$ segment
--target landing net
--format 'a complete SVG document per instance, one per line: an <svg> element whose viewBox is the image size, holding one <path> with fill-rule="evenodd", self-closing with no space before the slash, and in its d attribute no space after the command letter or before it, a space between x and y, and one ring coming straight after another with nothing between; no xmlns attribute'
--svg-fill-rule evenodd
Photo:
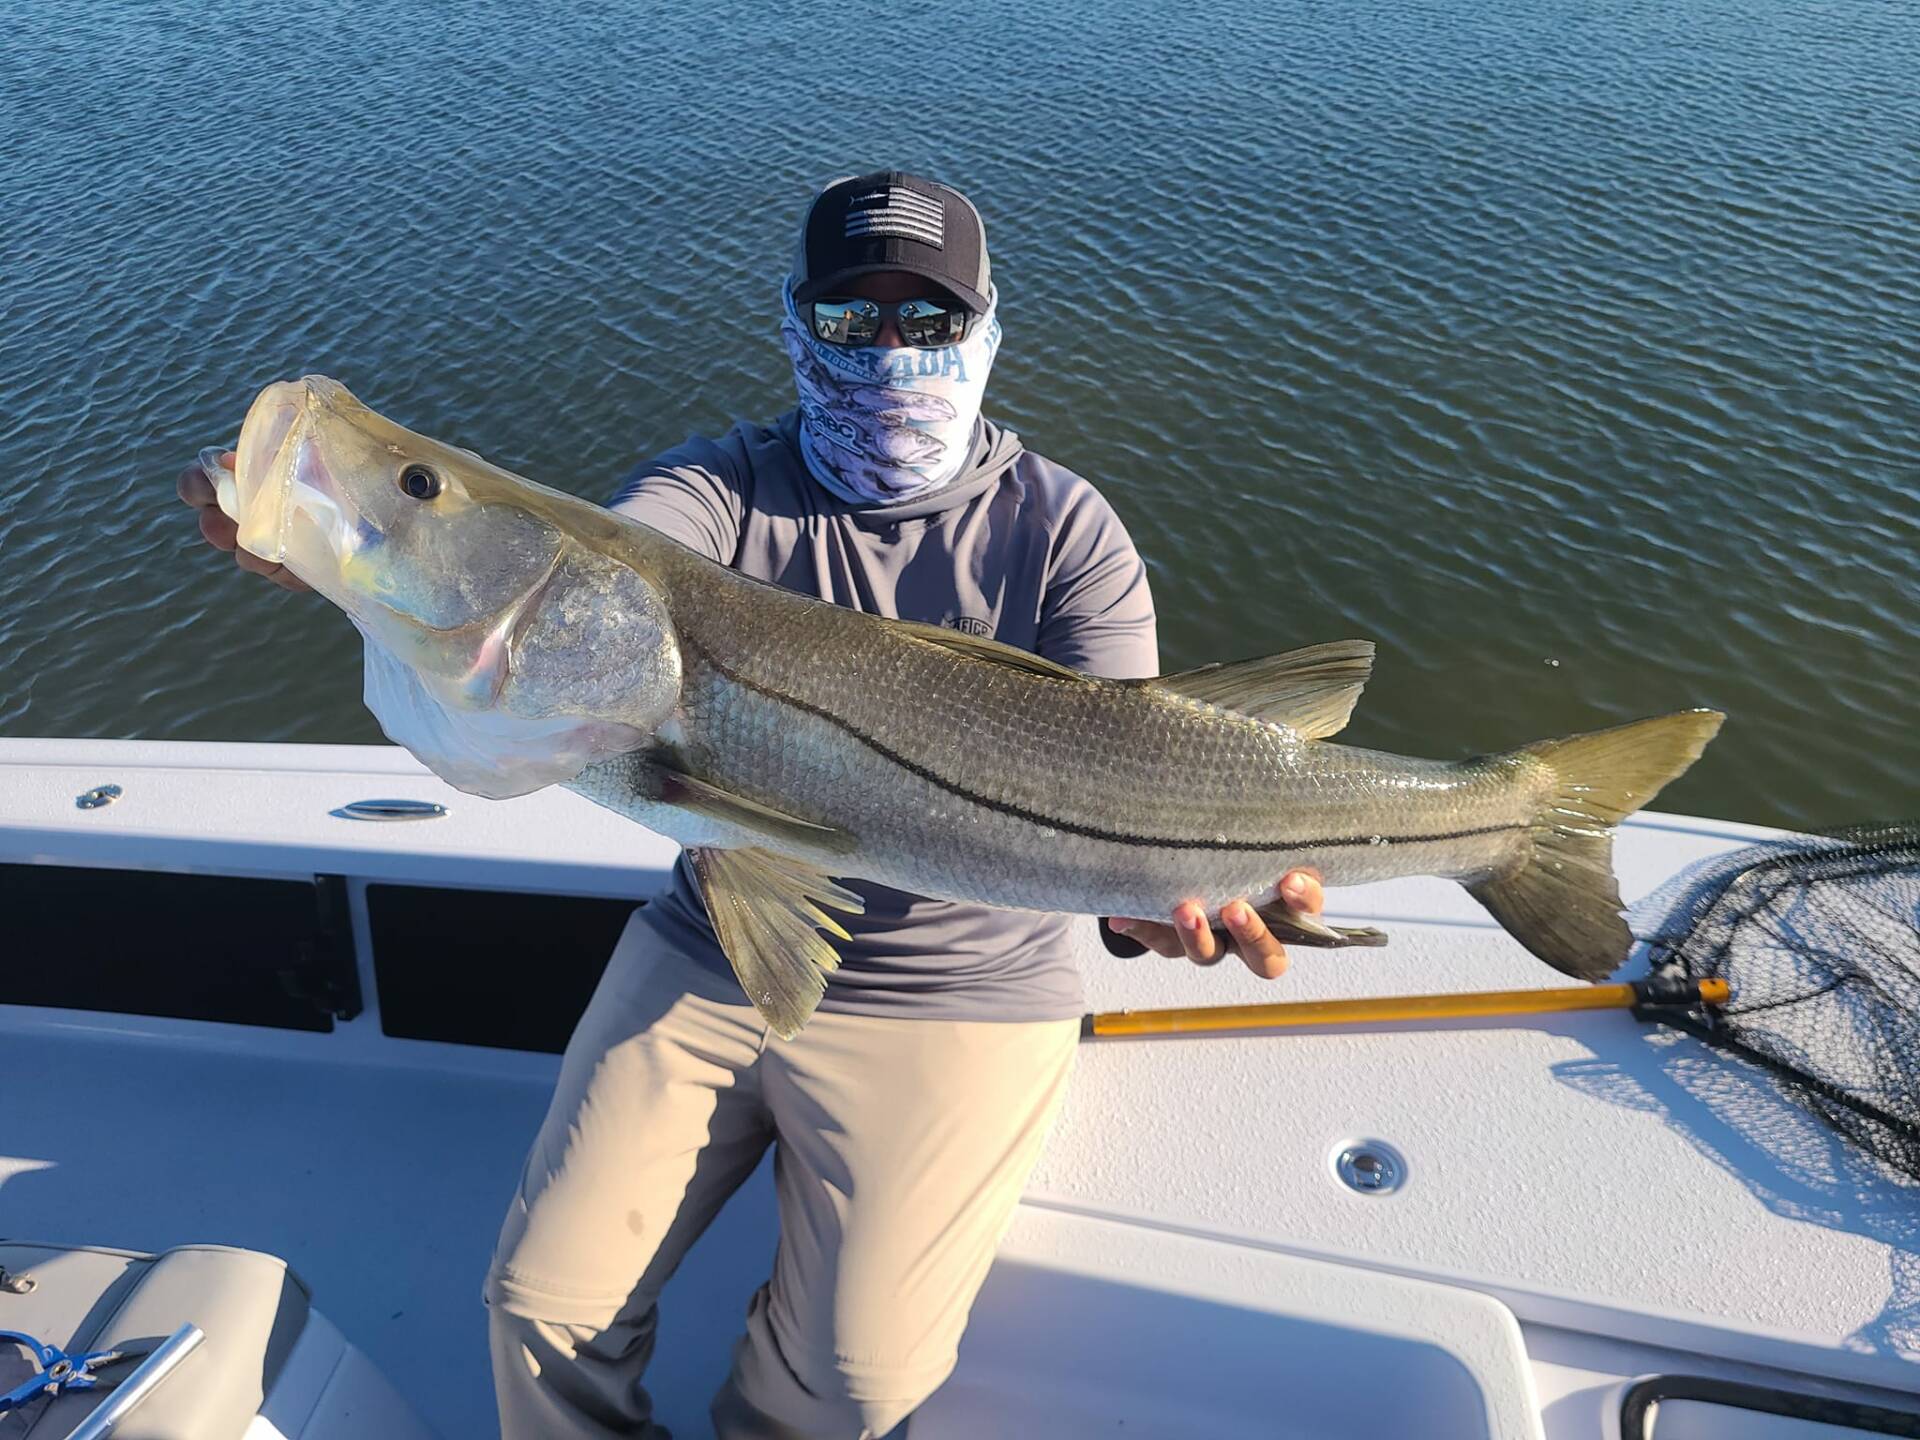
<svg viewBox="0 0 1920 1440"><path fill-rule="evenodd" d="M1693 980L1724 979L1731 988L1731 1002L1706 1020L1660 1017L1776 1074L1794 1100L1883 1163L1920 1181L1920 824L1860 827L1831 836L1765 844L1733 853L1677 881L1664 916L1636 927L1650 943L1655 970L1678 970Z"/></svg>

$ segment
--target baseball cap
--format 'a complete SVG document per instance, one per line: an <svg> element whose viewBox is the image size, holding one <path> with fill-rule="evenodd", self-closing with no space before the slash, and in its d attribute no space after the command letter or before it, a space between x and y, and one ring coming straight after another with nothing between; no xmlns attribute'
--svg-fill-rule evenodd
<svg viewBox="0 0 1920 1440"><path fill-rule="evenodd" d="M989 309L990 275L984 225L972 203L953 187L900 171L882 171L832 182L816 195L803 222L792 277L794 300L801 305L833 292L848 280L883 270L905 271L940 284L977 313Z"/></svg>

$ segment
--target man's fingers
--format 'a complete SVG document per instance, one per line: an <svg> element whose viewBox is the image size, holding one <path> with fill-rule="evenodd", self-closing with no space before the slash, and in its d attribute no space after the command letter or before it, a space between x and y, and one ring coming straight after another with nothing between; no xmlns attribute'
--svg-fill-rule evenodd
<svg viewBox="0 0 1920 1440"><path fill-rule="evenodd" d="M266 560L240 547L237 540L237 523L218 508L217 492L199 462L182 469L177 479L176 490L182 502L197 509L199 528L205 541L216 548L233 554L238 568L265 577L286 590L297 593L309 592L311 588L281 564ZM226 451L217 456L217 463L229 470L235 469L237 457L233 451Z"/></svg>
<svg viewBox="0 0 1920 1440"><path fill-rule="evenodd" d="M236 564L243 570L263 576L287 591L295 593L308 593L312 588L279 563L266 560L242 548L231 547L234 552Z"/></svg>
<svg viewBox="0 0 1920 1440"><path fill-rule="evenodd" d="M266 577L282 588L295 593L308 593L312 588L279 563L266 560L238 546L236 522L217 510L201 510L199 517L199 526L204 539L216 548L233 554L238 567L248 572Z"/></svg>
<svg viewBox="0 0 1920 1440"><path fill-rule="evenodd" d="M204 539L219 550L232 552L237 550L237 523L217 509L202 509L199 513L199 527Z"/></svg>
<svg viewBox="0 0 1920 1440"><path fill-rule="evenodd" d="M203 509L218 504L215 488L207 478L201 466L197 462L182 469L177 479L177 493L181 501L190 506Z"/></svg>
<svg viewBox="0 0 1920 1440"><path fill-rule="evenodd" d="M177 493L182 502L190 506L203 509L217 506L217 490L197 461L183 468L177 477L176 486ZM236 469L237 459L235 452L227 451L218 456L218 463L228 470Z"/></svg>
<svg viewBox="0 0 1920 1440"><path fill-rule="evenodd" d="M1223 953L1208 923L1204 908L1190 901L1175 907L1174 916L1178 936L1187 959L1198 965L1211 965L1217 963Z"/></svg>
<svg viewBox="0 0 1920 1440"><path fill-rule="evenodd" d="M279 563L267 560L241 548L234 548L235 563L242 569L254 574L270 577L276 576L283 568Z"/></svg>
<svg viewBox="0 0 1920 1440"><path fill-rule="evenodd" d="M1279 887L1279 899L1290 909L1316 915L1321 913L1324 907L1324 889L1318 871L1303 868L1290 871L1283 877Z"/></svg>
<svg viewBox="0 0 1920 1440"><path fill-rule="evenodd" d="M1286 971L1288 963L1284 947L1272 936L1265 923L1252 906L1243 901L1236 900L1223 907L1221 917L1242 960L1253 973L1267 979L1277 978Z"/></svg>
<svg viewBox="0 0 1920 1440"><path fill-rule="evenodd" d="M1252 972L1266 979L1278 978L1288 967L1287 953L1255 909L1242 899L1224 905L1219 916L1230 940L1224 942L1210 924L1204 906L1190 900L1175 907L1172 925L1118 917L1109 920L1111 928L1163 956L1183 955L1194 964L1210 966L1217 963L1229 952L1237 953ZM1319 910L1320 888L1317 877L1303 871L1291 873L1286 880L1297 880L1287 901L1292 908ZM1282 895L1288 895L1288 886L1283 882Z"/></svg>

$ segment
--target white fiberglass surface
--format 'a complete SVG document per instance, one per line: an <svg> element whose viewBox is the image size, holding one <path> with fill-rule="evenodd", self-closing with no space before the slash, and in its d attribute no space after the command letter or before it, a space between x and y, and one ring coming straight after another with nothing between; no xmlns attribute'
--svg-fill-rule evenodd
<svg viewBox="0 0 1920 1440"><path fill-rule="evenodd" d="M1803 1119L1768 1077L1748 1074L1687 1036L1612 1011L1243 1036L1100 1042L1084 1047L1064 1118L1033 1179L1029 1199L1145 1216L1302 1249L1803 1337L1834 1352L1896 1363L1920 1357L1920 1204L1833 1133ZM1457 886L1414 880L1331 896L1338 919L1377 923L1392 936L1386 948L1353 952L1296 951L1286 980L1269 986L1222 965L1199 999L1192 970L1169 962L1128 975L1124 963L1089 961L1096 1009L1534 987L1564 983L1500 934ZM1621 832L1622 892L1632 901L1693 861L1753 839L1735 828L1657 817ZM1390 1196L1357 1196L1334 1178L1330 1157L1353 1137L1383 1139L1406 1159L1404 1183Z"/></svg>
<svg viewBox="0 0 1920 1440"><path fill-rule="evenodd" d="M1028 1207L1019 1213L978 1305L957 1374L914 1419L915 1440L1005 1434L1186 1440L1191 1437L1297 1440L1361 1433L1438 1440L1541 1440L1542 1430L1521 1329L1505 1305L1469 1290L1152 1228Z"/></svg>
<svg viewBox="0 0 1920 1440"><path fill-rule="evenodd" d="M1830 1136L1790 1155L1770 1148L1701 1078L1718 1074L1705 1050L1613 1013L1402 1028L1091 1044L1083 1048L1068 1106L1028 1193L1032 1209L1114 1216L1421 1274L1463 1276L1508 1300L1524 1321L1578 1327L1587 1301L1678 1350L1695 1344L1687 1323L1783 1337L1756 1360L1910 1388L1920 1320L1920 1223L1909 1192L1874 1179ZM479 1286L500 1214L544 1107L555 1063L543 1057L385 1041L370 1015L327 1037L79 1015L70 1026L0 1009L0 1234L151 1248L207 1239L283 1254L316 1285L316 1300L448 1436L486 1435L491 1419ZM385 793L440 794L380 751L350 751L354 773L327 773L332 752L288 755L289 768L207 769L206 748L69 746L12 770L25 781L0 800L0 859L376 873L422 881L641 894L637 856L656 866L672 847L635 844L637 829L572 797L539 796L485 808L469 800L430 826L359 826L327 817L344 800ZM1518 950L1456 886L1415 881L1336 893L1332 918L1381 924L1393 938L1382 951L1297 953L1289 976L1270 986L1232 969L1089 953L1084 962L1094 1009L1553 985L1561 980ZM668 1290L657 1374L666 1418L698 1434L746 1301L772 1254L769 1188L755 1179ZM1745 827L1649 816L1622 831L1618 867L1630 902L1692 861L1761 837ZM1386 1140L1407 1160L1406 1184L1387 1198L1355 1196L1333 1178L1330 1150L1354 1135ZM72 794L104 778L126 781L129 798L102 812L74 812ZM255 836L292 831L288 848L264 850ZM216 793L218 814L173 803Z"/></svg>

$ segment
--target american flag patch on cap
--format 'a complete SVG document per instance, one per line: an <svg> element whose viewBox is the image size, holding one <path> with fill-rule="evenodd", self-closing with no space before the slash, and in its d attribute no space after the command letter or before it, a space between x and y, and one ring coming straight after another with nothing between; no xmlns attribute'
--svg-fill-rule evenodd
<svg viewBox="0 0 1920 1440"><path fill-rule="evenodd" d="M889 186L853 197L849 203L845 226L845 238L849 240L874 236L892 236L912 239L935 248L942 248L944 238L944 207L938 199L898 186Z"/></svg>

